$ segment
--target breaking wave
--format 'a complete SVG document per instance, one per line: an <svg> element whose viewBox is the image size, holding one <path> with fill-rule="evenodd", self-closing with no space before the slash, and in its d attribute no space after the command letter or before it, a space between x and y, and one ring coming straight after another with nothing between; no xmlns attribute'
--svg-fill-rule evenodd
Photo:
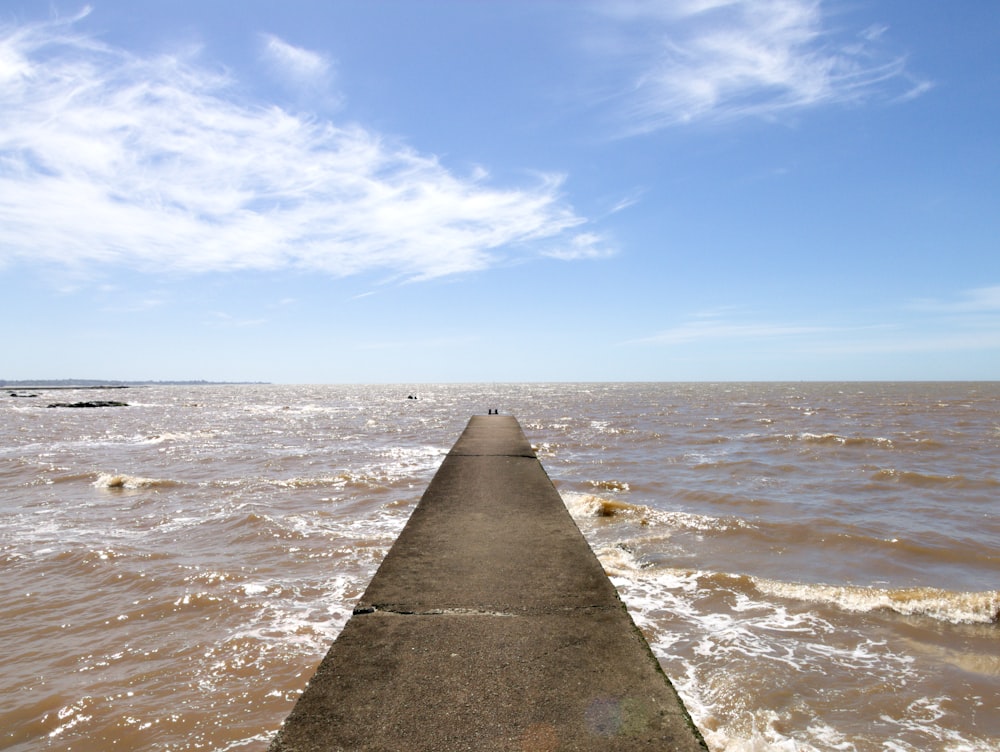
<svg viewBox="0 0 1000 752"><path fill-rule="evenodd" d="M891 468L883 468L876 471L872 477L874 481L895 483L920 488L924 488L942 486L963 489L975 489L984 488L989 489L1000 488L1000 480L989 478L971 478L961 475L941 475L908 471L902 471Z"/></svg>
<svg viewBox="0 0 1000 752"><path fill-rule="evenodd" d="M610 517L627 514L636 515L645 515L651 512L649 508L599 496L594 494L578 493L563 493L563 501L574 518L601 517Z"/></svg>
<svg viewBox="0 0 1000 752"><path fill-rule="evenodd" d="M924 616L951 623L1000 623L1000 591L968 592L955 592L927 587L890 589L778 582L772 580L752 578L756 588L766 595L832 605L847 611L858 612L890 611L907 616Z"/></svg>
<svg viewBox="0 0 1000 752"><path fill-rule="evenodd" d="M100 474L92 485L97 488L115 490L135 490L148 488L171 487L182 485L175 481L149 478L124 474Z"/></svg>
<svg viewBox="0 0 1000 752"><path fill-rule="evenodd" d="M893 440L885 437L852 437L831 433L818 434L805 432L798 435L790 435L785 438L793 440L800 440L807 443L852 447L861 446L871 446L881 448L894 448Z"/></svg>
<svg viewBox="0 0 1000 752"><path fill-rule="evenodd" d="M598 554L608 574L629 579L654 580L662 579L666 583L696 580L700 589L731 591L758 601L760 596L820 604L855 613L891 612L906 616L921 616L953 624L1000 624L1000 590L973 592L956 592L932 587L886 588L788 582L734 573L683 570L667 567L659 568L639 559L625 546L618 545L600 550Z"/></svg>
<svg viewBox="0 0 1000 752"><path fill-rule="evenodd" d="M564 503L572 516L576 519L611 517L636 517L643 525L654 523L676 530L723 531L753 527L750 523L735 517L722 518L686 512L657 510L644 505L634 504L594 494L575 492L561 492Z"/></svg>
<svg viewBox="0 0 1000 752"><path fill-rule="evenodd" d="M615 492L629 491L631 486L626 482L614 480L592 480L588 482L596 489Z"/></svg>

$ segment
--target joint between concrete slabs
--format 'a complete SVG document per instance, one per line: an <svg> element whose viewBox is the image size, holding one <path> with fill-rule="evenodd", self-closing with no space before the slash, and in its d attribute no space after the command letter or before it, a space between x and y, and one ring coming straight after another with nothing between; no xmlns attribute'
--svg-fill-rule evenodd
<svg viewBox="0 0 1000 752"><path fill-rule="evenodd" d="M491 609L457 608L442 608L422 610L414 610L386 605L376 605L359 606L352 611L352 615L361 616L376 613L405 616L474 616L523 617L544 616L559 613L598 611L610 612L618 609L599 604L576 606L569 606L560 608L526 609L519 612L504 611Z"/></svg>
<svg viewBox="0 0 1000 752"><path fill-rule="evenodd" d="M449 452L447 456L456 457L502 457L528 459L537 461L537 456L533 454L519 453L502 453L488 452L480 453L458 452Z"/></svg>

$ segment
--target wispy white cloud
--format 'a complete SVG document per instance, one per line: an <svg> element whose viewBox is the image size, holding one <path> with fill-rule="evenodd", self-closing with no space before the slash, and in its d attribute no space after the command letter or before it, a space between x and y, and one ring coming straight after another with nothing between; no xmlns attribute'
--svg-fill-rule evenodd
<svg viewBox="0 0 1000 752"><path fill-rule="evenodd" d="M908 329L897 329L893 331L874 332L872 336L829 341L821 340L800 348L799 352L832 356L867 355L885 356L893 353L934 354L939 353L984 351L1000 349L1000 328L978 330L959 330L943 333L938 332L930 333Z"/></svg>
<svg viewBox="0 0 1000 752"><path fill-rule="evenodd" d="M917 310L945 313L1000 313L1000 285L986 286L961 292L957 297L948 300L936 299L921 299L914 302L911 307Z"/></svg>
<svg viewBox="0 0 1000 752"><path fill-rule="evenodd" d="M266 60L273 64L282 74L294 80L311 83L328 81L331 70L331 64L329 59L322 54L292 45L272 34L262 34L261 38L263 54Z"/></svg>
<svg viewBox="0 0 1000 752"><path fill-rule="evenodd" d="M272 34L260 34L260 53L262 59L272 76L294 92L303 102L315 106L318 102L326 109L336 108L342 101L334 88L334 65L329 57L317 52L295 46Z"/></svg>
<svg viewBox="0 0 1000 752"><path fill-rule="evenodd" d="M820 0L679 0L667 3L650 0L629 0L600 6L617 23L612 26L628 36L630 45L620 44L618 57L632 76L632 85L623 93L629 133L640 133L686 122L729 119L748 116L767 117L818 105L855 102L876 98L901 99L917 97L931 87L927 81L918 81L907 72L905 56L888 51L885 26L870 26L848 37L831 28Z"/></svg>
<svg viewBox="0 0 1000 752"><path fill-rule="evenodd" d="M218 311L214 311L210 313L212 318L207 323L218 327L227 328L235 328L254 327L262 325L269 321L265 318L253 318L255 319L240 318L224 312Z"/></svg>
<svg viewBox="0 0 1000 752"><path fill-rule="evenodd" d="M237 99L233 80L189 54L141 57L74 32L73 19L0 28L0 263L45 263L84 268L100 265L189 273L246 269L300 268L341 276L373 271L404 279L425 279L484 269L515 255L536 255L583 246L595 254L601 243L564 199L560 175L542 175L518 187L496 187L479 168L469 177L447 169L438 159L358 125L345 125L294 114L274 105ZM268 52L299 78L327 75L328 61L271 37Z"/></svg>
<svg viewBox="0 0 1000 752"><path fill-rule="evenodd" d="M614 248L609 248L604 240L600 235L592 233L579 233L569 239L567 243L561 246L555 247L545 252L548 257L569 261L573 260L606 258L615 253Z"/></svg>
<svg viewBox="0 0 1000 752"><path fill-rule="evenodd" d="M642 195L645 191L640 189L634 189L630 194L623 197L616 201L608 211L608 214L615 214L639 203L641 199Z"/></svg>
<svg viewBox="0 0 1000 752"><path fill-rule="evenodd" d="M454 336L447 336L427 338L418 338L390 341L367 341L357 345L357 350L401 350L456 349L465 347L478 343L481 338L475 335L458 335Z"/></svg>
<svg viewBox="0 0 1000 752"><path fill-rule="evenodd" d="M631 340L623 344L678 347L707 345L716 349L720 343L751 344L756 348L773 347L786 350L793 348L795 353L831 356L900 353L929 353L990 350L1000 346L1000 285L969 290L950 300L919 300L905 308L885 312L885 321L860 324L844 324L844 317L833 313L828 321L808 324L783 321L762 321L734 307L726 307L689 316L685 321L650 336ZM913 317L913 312L924 314Z"/></svg>
<svg viewBox="0 0 1000 752"><path fill-rule="evenodd" d="M165 304L165 300L161 297L151 297L127 301L120 301L116 300L102 307L102 311L113 313L139 313L149 311L160 307Z"/></svg>
<svg viewBox="0 0 1000 752"><path fill-rule="evenodd" d="M757 340L821 334L831 332L830 328L824 327L754 322L736 322L724 319L709 318L689 321L670 328L648 337L634 340L629 344L677 345L714 340Z"/></svg>

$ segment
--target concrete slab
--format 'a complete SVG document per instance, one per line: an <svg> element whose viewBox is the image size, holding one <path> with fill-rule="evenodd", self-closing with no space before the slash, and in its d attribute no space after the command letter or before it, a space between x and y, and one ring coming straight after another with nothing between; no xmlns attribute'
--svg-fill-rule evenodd
<svg viewBox="0 0 1000 752"><path fill-rule="evenodd" d="M273 742L271 752L311 752L325 750L706 750L686 711L544 471L514 417L475 415L439 470L342 631Z"/></svg>

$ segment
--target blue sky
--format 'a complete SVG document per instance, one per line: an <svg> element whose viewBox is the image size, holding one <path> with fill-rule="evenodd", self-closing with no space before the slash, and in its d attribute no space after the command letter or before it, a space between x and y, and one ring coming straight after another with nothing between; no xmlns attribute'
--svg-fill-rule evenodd
<svg viewBox="0 0 1000 752"><path fill-rule="evenodd" d="M799 0L431 1L96 0L90 5L0 0L0 314L6 322L0 379L64 378L258 380L288 383L482 381L1000 379L1000 10L993 0L844 2Z"/></svg>

